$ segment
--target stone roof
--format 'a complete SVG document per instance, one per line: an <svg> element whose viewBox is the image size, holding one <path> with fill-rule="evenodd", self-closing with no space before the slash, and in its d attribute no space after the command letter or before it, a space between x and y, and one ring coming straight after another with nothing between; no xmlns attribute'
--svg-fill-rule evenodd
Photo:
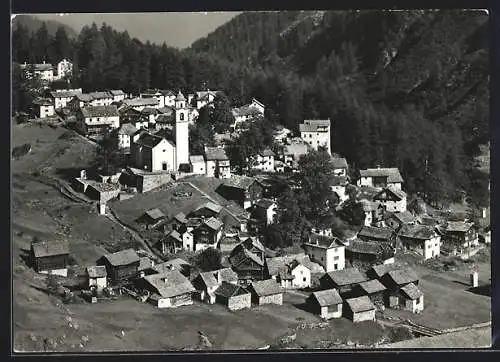
<svg viewBox="0 0 500 362"><path fill-rule="evenodd" d="M118 133L119 134L131 136L137 132L137 128L132 124L130 123L125 123L119 128Z"/></svg>
<svg viewBox="0 0 500 362"><path fill-rule="evenodd" d="M140 258L134 250L129 248L121 251L104 255L104 258L113 266L119 266L128 265L137 262L139 262Z"/></svg>
<svg viewBox="0 0 500 362"><path fill-rule="evenodd" d="M265 199L259 199L255 204L256 206L261 207L267 209L273 205L277 204L276 203L276 202L270 199Z"/></svg>
<svg viewBox="0 0 500 362"><path fill-rule="evenodd" d="M144 146L149 148L153 148L157 146L160 142L162 142L165 138L145 132L135 141L136 144Z"/></svg>
<svg viewBox="0 0 500 362"><path fill-rule="evenodd" d="M250 177L242 175L231 175L231 177L230 178L225 180L223 184L227 187L237 188L240 189L246 190L257 180L253 177Z"/></svg>
<svg viewBox="0 0 500 362"><path fill-rule="evenodd" d="M304 243L306 245L310 245L319 247L324 248L333 248L341 246L343 246L343 244L338 238L334 237L325 236L315 233L311 233L309 236L309 241Z"/></svg>
<svg viewBox="0 0 500 362"><path fill-rule="evenodd" d="M175 99L175 101L185 101L186 99L184 95L183 95L181 91L179 91Z"/></svg>
<svg viewBox="0 0 500 362"><path fill-rule="evenodd" d="M205 156L206 160L221 160L221 161L225 160L229 160L225 150L221 148L215 147L207 147L209 146L205 147Z"/></svg>
<svg viewBox="0 0 500 362"><path fill-rule="evenodd" d="M363 240L356 239L351 241L350 241L348 246L346 246L346 250L352 253L366 254L377 255L384 253L382 249L383 244L378 242L363 241Z"/></svg>
<svg viewBox="0 0 500 362"><path fill-rule="evenodd" d="M113 98L111 94L109 92L105 91L99 91L95 92L91 92L89 93L92 98L95 99L104 99Z"/></svg>
<svg viewBox="0 0 500 362"><path fill-rule="evenodd" d="M368 294L371 294L383 291L387 288L381 283L378 280L374 279L375 280L370 280L359 284L359 287Z"/></svg>
<svg viewBox="0 0 500 362"><path fill-rule="evenodd" d="M143 279L151 285L157 292L161 297L166 298L174 297L195 291L195 290L190 281L177 270L173 270L171 271L166 271L162 273L154 274L146 276Z"/></svg>
<svg viewBox="0 0 500 362"><path fill-rule="evenodd" d="M53 103L50 99L42 98L36 98L38 99L33 100L33 104L41 106L49 106L53 105Z"/></svg>
<svg viewBox="0 0 500 362"><path fill-rule="evenodd" d="M204 163L204 157L201 155L194 155L189 157L190 163L194 164L195 163Z"/></svg>
<svg viewBox="0 0 500 362"><path fill-rule="evenodd" d="M255 292L258 296L267 296L272 295L279 294L283 293L283 290L279 284L273 279L266 279L268 280L254 281L252 282L251 287Z"/></svg>
<svg viewBox="0 0 500 362"><path fill-rule="evenodd" d="M199 277L203 282L207 288L210 288L218 285L218 283L215 274L214 276L214 272L201 272L199 275Z"/></svg>
<svg viewBox="0 0 500 362"><path fill-rule="evenodd" d="M124 95L124 92L121 90L110 90L109 93L114 96L123 95Z"/></svg>
<svg viewBox="0 0 500 362"><path fill-rule="evenodd" d="M169 238L175 239L174 240L182 243L182 237L180 233L176 230L171 230L167 235L167 242Z"/></svg>
<svg viewBox="0 0 500 362"><path fill-rule="evenodd" d="M392 183L398 183L403 182L402 176L397 168L368 168L370 169L360 170L360 176L363 177L387 177L387 182Z"/></svg>
<svg viewBox="0 0 500 362"><path fill-rule="evenodd" d="M144 106L155 106L159 104L158 100L154 98L135 98L131 99L126 99L122 102L127 106L133 107Z"/></svg>
<svg viewBox="0 0 500 362"><path fill-rule="evenodd" d="M374 304L371 301L368 296L363 296L355 298L347 299L346 302L349 307L353 313L363 312L365 311L374 310L375 308Z"/></svg>
<svg viewBox="0 0 500 362"><path fill-rule="evenodd" d="M82 113L85 118L100 117L114 117L119 116L118 108L114 105L109 105L107 106L90 106L84 107L81 109Z"/></svg>
<svg viewBox="0 0 500 362"><path fill-rule="evenodd" d="M71 98L75 96L83 94L82 93L82 92L79 88L78 90L74 90L54 91L50 92L51 96L55 98Z"/></svg>
<svg viewBox="0 0 500 362"><path fill-rule="evenodd" d="M399 269L391 270L386 273L396 284L401 285L418 281L418 277L414 271L408 268L403 268L405 269Z"/></svg>
<svg viewBox="0 0 500 362"><path fill-rule="evenodd" d="M400 289L400 291L410 299L413 300L415 300L419 298L423 295L422 293L415 284L411 283L409 283Z"/></svg>
<svg viewBox="0 0 500 362"><path fill-rule="evenodd" d="M216 213L220 213L223 208L222 206L213 202L209 201L202 204L195 209L195 211L202 210L200 209L206 208Z"/></svg>
<svg viewBox="0 0 500 362"><path fill-rule="evenodd" d="M368 278L361 273L357 268L346 268L346 269L334 271L325 274L322 278L327 277L327 276L338 286L342 286L360 283L368 280Z"/></svg>
<svg viewBox="0 0 500 362"><path fill-rule="evenodd" d="M222 297L229 298L237 295L248 294L248 291L246 290L242 287L241 286L230 283L223 281L220 286L216 289L214 293L217 295L224 296Z"/></svg>
<svg viewBox="0 0 500 362"><path fill-rule="evenodd" d="M205 220L204 225L207 225L210 229L215 230L219 230L224 224L216 218L214 217L208 218L210 219Z"/></svg>
<svg viewBox="0 0 500 362"><path fill-rule="evenodd" d="M154 220L157 220L165 217L165 215L159 208L155 208L145 212L145 214Z"/></svg>
<svg viewBox="0 0 500 362"><path fill-rule="evenodd" d="M142 271L153 267L154 266L154 262L148 257L140 257L139 262L138 271Z"/></svg>
<svg viewBox="0 0 500 362"><path fill-rule="evenodd" d="M377 202L372 201L365 199L363 199L359 201L359 203L361 206L363 211L365 212L369 212L374 210L378 208L380 204Z"/></svg>
<svg viewBox="0 0 500 362"><path fill-rule="evenodd" d="M394 234L394 230L390 228L386 227L363 226L363 227L358 234L358 237L364 237L369 239L380 240L389 240Z"/></svg>
<svg viewBox="0 0 500 362"><path fill-rule="evenodd" d="M21 64L20 66L22 70L31 66L32 67L34 71L46 71L53 70L53 68L52 64L48 63L44 63L40 64Z"/></svg>
<svg viewBox="0 0 500 362"><path fill-rule="evenodd" d="M326 127L330 127L331 123L332 122L329 119L325 120L304 120L304 123L300 124L299 127L300 132L323 132L327 131Z"/></svg>
<svg viewBox="0 0 500 362"><path fill-rule="evenodd" d="M346 159L342 157L332 157L331 160L331 162L334 168L347 168L348 166Z"/></svg>
<svg viewBox="0 0 500 362"><path fill-rule="evenodd" d="M96 278L107 277L107 273L106 268L105 266L90 266L86 268L87 273L89 278Z"/></svg>
<svg viewBox="0 0 500 362"><path fill-rule="evenodd" d="M381 264L379 265L375 265L370 269L374 271L375 275L379 278L381 277L391 270L394 270L400 268L394 264Z"/></svg>
<svg viewBox="0 0 500 362"><path fill-rule="evenodd" d="M342 304L342 299L337 290L335 289L327 289L329 290L324 290L311 293L311 297L314 297L318 302L318 303L321 307L326 306L340 304Z"/></svg>
<svg viewBox="0 0 500 362"><path fill-rule="evenodd" d="M473 225L473 223L464 222L458 221L448 221L446 227L445 231L448 232L468 232L469 230Z"/></svg>
<svg viewBox="0 0 500 362"><path fill-rule="evenodd" d="M428 240L435 236L436 232L434 227L425 225L407 225L409 224L401 226L403 227L398 231L398 236L406 238L416 239L423 240Z"/></svg>
<svg viewBox="0 0 500 362"><path fill-rule="evenodd" d="M388 216L396 219L402 223L402 224L406 224L411 223L416 221L416 219L409 211L406 211L402 212L394 212L389 214Z"/></svg>
<svg viewBox="0 0 500 362"><path fill-rule="evenodd" d="M262 114L259 110L252 106L248 104L237 108L233 108L232 113L234 117L245 116L259 116Z"/></svg>
<svg viewBox="0 0 500 362"><path fill-rule="evenodd" d="M238 277L237 273L230 268L224 268L213 271L214 274L218 276L221 282L223 281L230 282L234 282L238 281Z"/></svg>
<svg viewBox="0 0 500 362"><path fill-rule="evenodd" d="M267 148L265 149L258 154L262 156L264 157L273 156L275 156L275 154L271 149Z"/></svg>
<svg viewBox="0 0 500 362"><path fill-rule="evenodd" d="M65 240L60 240L62 241L40 242L32 243L33 252L36 258L42 257L46 257L60 255L69 254L69 243Z"/></svg>
<svg viewBox="0 0 500 362"><path fill-rule="evenodd" d="M90 94L86 93L79 93L74 95L74 97L80 101L85 102L89 102L93 100L93 98Z"/></svg>

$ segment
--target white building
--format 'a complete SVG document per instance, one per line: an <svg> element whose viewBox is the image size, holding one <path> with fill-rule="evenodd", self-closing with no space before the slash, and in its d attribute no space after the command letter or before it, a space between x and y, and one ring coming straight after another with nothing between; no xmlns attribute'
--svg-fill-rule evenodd
<svg viewBox="0 0 500 362"><path fill-rule="evenodd" d="M283 153L283 157L286 167L294 169L297 168L299 159L308 153L310 149L309 145L301 141L302 142L295 142L291 144L284 147Z"/></svg>
<svg viewBox="0 0 500 362"><path fill-rule="evenodd" d="M292 277L292 288L307 288L311 286L311 273L310 269L296 260L294 260L289 266L289 271Z"/></svg>
<svg viewBox="0 0 500 362"><path fill-rule="evenodd" d="M21 70L23 70L24 74L27 79L37 78L43 81L50 82L54 81L54 74L52 65L44 62L41 64L29 64L25 63L20 65Z"/></svg>
<svg viewBox="0 0 500 362"><path fill-rule="evenodd" d="M101 291L107 287L107 272L105 266L91 266L86 268L86 273L88 281L88 288L96 288L97 291Z"/></svg>
<svg viewBox="0 0 500 362"><path fill-rule="evenodd" d="M440 256L441 237L440 236L433 227L422 225L403 225L398 234L399 239L403 247L416 253L422 256L424 260Z"/></svg>
<svg viewBox="0 0 500 362"><path fill-rule="evenodd" d="M112 102L113 104L114 99L113 95L106 91L99 91L97 92L90 92L89 94L92 98L90 105L95 106L106 106L111 105Z"/></svg>
<svg viewBox="0 0 500 362"><path fill-rule="evenodd" d="M57 65L57 79L63 79L63 78L71 76L73 71L73 63L66 59L62 59Z"/></svg>
<svg viewBox="0 0 500 362"><path fill-rule="evenodd" d="M326 120L304 120L304 123L299 125L299 129L301 134L301 138L314 149L317 150L320 146L325 147L330 155L331 153L331 123L330 118Z"/></svg>
<svg viewBox="0 0 500 362"><path fill-rule="evenodd" d="M118 148L122 150L129 151L130 151L131 144L131 140L134 134L138 131L137 129L133 124L129 123L125 123L120 127L117 134L118 136Z"/></svg>
<svg viewBox="0 0 500 362"><path fill-rule="evenodd" d="M268 148L251 157L251 168L261 171L266 172L274 172L275 154L271 149Z"/></svg>
<svg viewBox="0 0 500 362"><path fill-rule="evenodd" d="M324 236L313 233L309 236L309 241L303 244L303 247L312 262L315 262L323 266L326 272L338 270L343 270L345 267L345 246L338 238Z"/></svg>
<svg viewBox="0 0 500 362"><path fill-rule="evenodd" d="M179 91L175 101L175 131L176 153L176 165L177 171L181 164L189 165L189 113L187 105L186 100L183 94Z"/></svg>
<svg viewBox="0 0 500 362"><path fill-rule="evenodd" d="M242 107L233 108L232 113L235 119L235 121L231 128L236 131L241 127L244 127L247 122L257 118L264 117L265 106L254 98L253 97L251 103L241 106Z"/></svg>
<svg viewBox="0 0 500 362"><path fill-rule="evenodd" d="M253 214L257 219L265 221L267 226L277 221L275 219L277 211L277 204L275 201L268 199L260 199L254 203L254 210Z"/></svg>
<svg viewBox="0 0 500 362"><path fill-rule="evenodd" d="M339 176L332 179L331 189L339 198L339 204L343 203L349 199L349 195L347 193L347 186L350 184L345 176Z"/></svg>
<svg viewBox="0 0 500 362"><path fill-rule="evenodd" d="M393 186L389 186L381 190L378 194L374 196L374 201L380 202L384 209L390 212L405 212L407 209L407 198L406 193L402 190Z"/></svg>
<svg viewBox="0 0 500 362"><path fill-rule="evenodd" d="M119 114L116 106L112 105L110 106L91 106L82 108L77 114L77 129L84 134L90 137L100 137L113 130L114 129L118 129L120 125L119 118Z"/></svg>
<svg viewBox="0 0 500 362"><path fill-rule="evenodd" d="M112 95L113 99L113 102L119 102L124 100L125 98L125 93L121 90L111 90L108 92Z"/></svg>
<svg viewBox="0 0 500 362"><path fill-rule="evenodd" d="M36 108L36 115L40 118L44 118L52 116L55 114L54 106L51 100L49 99L37 99L33 101L33 103Z"/></svg>
<svg viewBox="0 0 500 362"><path fill-rule="evenodd" d="M197 91L196 94L196 109L200 109L207 105L213 103L218 93L220 93L219 91L215 91L207 90L205 91Z"/></svg>
<svg viewBox="0 0 500 362"><path fill-rule="evenodd" d="M398 169L396 168L382 168L379 167L375 168L371 168L363 170L360 170L360 177L357 182L358 186L366 186L379 188L383 188L389 186L393 186L398 189L402 188L403 179Z"/></svg>
<svg viewBox="0 0 500 362"><path fill-rule="evenodd" d="M337 176L347 177L348 165L346 159L342 157L332 157L332 161L333 171L334 175Z"/></svg>
<svg viewBox="0 0 500 362"><path fill-rule="evenodd" d="M201 155L194 155L190 157L191 172L198 175L205 175L206 173L206 164L203 156Z"/></svg>
<svg viewBox="0 0 500 362"><path fill-rule="evenodd" d="M62 89L54 91L50 93L52 97L54 100L54 105L55 109L59 109L68 106L70 102L75 96L80 95L82 94L82 90L83 89L80 88L76 89Z"/></svg>
<svg viewBox="0 0 500 362"><path fill-rule="evenodd" d="M206 176L211 177L226 179L231 177L230 161L224 149L216 147L210 147L206 146L204 158L206 162Z"/></svg>

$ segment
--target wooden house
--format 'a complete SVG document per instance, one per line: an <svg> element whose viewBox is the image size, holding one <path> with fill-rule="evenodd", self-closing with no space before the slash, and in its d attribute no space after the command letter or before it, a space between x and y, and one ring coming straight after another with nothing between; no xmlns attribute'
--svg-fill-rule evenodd
<svg viewBox="0 0 500 362"><path fill-rule="evenodd" d="M237 310L251 307L251 295L246 289L241 286L226 282L224 280L214 292L216 298L216 302L222 304L226 306L231 310Z"/></svg>
<svg viewBox="0 0 500 362"><path fill-rule="evenodd" d="M169 232L166 236L159 241L158 249L162 251L163 254L170 253L175 253L181 251L181 250L194 251L194 247L195 247L193 234L185 229L183 231L173 230Z"/></svg>
<svg viewBox="0 0 500 362"><path fill-rule="evenodd" d="M311 275L325 272L324 268L319 264L311 262L308 256L304 254L297 254L293 255L279 257L266 258L267 277L274 279L285 289L306 288L311 286Z"/></svg>
<svg viewBox="0 0 500 362"><path fill-rule="evenodd" d="M189 214L189 218L202 218L202 217L207 219L213 217L217 218L223 209L222 206L215 203L208 201L210 202L206 202L199 206Z"/></svg>
<svg viewBox="0 0 500 362"><path fill-rule="evenodd" d="M216 275L212 272L202 272L193 279L192 283L194 287L197 291L200 300L205 302L209 304L214 304L216 300L215 291L220 285L217 280Z"/></svg>
<svg viewBox="0 0 500 362"><path fill-rule="evenodd" d="M395 251L389 244L370 241L364 241L357 239L355 239L350 241L346 248L345 255L351 266L359 269L365 271L372 267L373 265L382 264L389 264L394 263Z"/></svg>
<svg viewBox="0 0 500 362"><path fill-rule="evenodd" d="M424 298L423 294L419 289L414 283L409 283L402 287L398 290L392 293L389 297L389 307L407 310L413 313L419 313L423 311L424 307Z"/></svg>
<svg viewBox="0 0 500 362"><path fill-rule="evenodd" d="M367 295L359 297L348 299L345 300L344 310L343 313L345 317L351 320L355 323L365 321L375 321L376 308Z"/></svg>
<svg viewBox="0 0 500 362"><path fill-rule="evenodd" d="M249 238L236 246L231 252L229 258L229 262L233 270L236 272L241 283L246 284L254 280L261 280L265 279L266 270L265 263L265 256L266 256L264 248L256 238Z"/></svg>
<svg viewBox="0 0 500 362"><path fill-rule="evenodd" d="M254 177L233 175L225 181L216 191L228 200L234 201L245 209L249 208L258 200L262 198L263 194L263 187Z"/></svg>
<svg viewBox="0 0 500 362"><path fill-rule="evenodd" d="M359 240L360 239L364 241L368 241L383 242L388 244L395 248L397 240L397 236L394 230L390 228L386 227L382 227L364 226L359 232L357 236Z"/></svg>
<svg viewBox="0 0 500 362"><path fill-rule="evenodd" d="M396 270L401 268L401 267L393 263L391 264L381 264L372 266L371 268L366 271L366 274L369 279L376 279L380 281L381 281L383 276L388 272L392 270Z"/></svg>
<svg viewBox="0 0 500 362"><path fill-rule="evenodd" d="M374 201L377 201L381 203L385 210L392 212L403 212L407 210L407 198L406 194L403 190L393 187L389 186L384 188L374 197Z"/></svg>
<svg viewBox="0 0 500 362"><path fill-rule="evenodd" d="M386 287L379 281L375 279L360 283L356 286L353 294L360 296L368 296L372 303L379 309L383 310L385 305L386 297Z"/></svg>
<svg viewBox="0 0 500 362"><path fill-rule="evenodd" d="M86 268L86 275L89 289L94 288L98 291L100 291L107 287L107 274L105 266L91 266Z"/></svg>
<svg viewBox="0 0 500 362"><path fill-rule="evenodd" d="M407 225L413 225L417 223L417 219L408 211L403 212L387 212L384 216L383 225L376 225L379 226L384 226L389 227L395 231L396 233L400 230L402 226Z"/></svg>
<svg viewBox="0 0 500 362"><path fill-rule="evenodd" d="M270 304L283 305L283 290L280 286L275 280L271 279L265 279L267 280L256 281L252 282L248 289L252 295L252 302L257 305Z"/></svg>
<svg viewBox="0 0 500 362"><path fill-rule="evenodd" d="M401 244L405 250L409 250L418 255L424 260L440 256L441 237L433 227L424 225L404 225L399 231L398 236Z"/></svg>
<svg viewBox="0 0 500 362"><path fill-rule="evenodd" d="M67 267L69 263L69 244L66 240L59 241L31 243L30 258L35 270L39 273L48 273L66 276L67 274Z"/></svg>
<svg viewBox="0 0 500 362"><path fill-rule="evenodd" d="M450 245L454 246L460 252L463 250L461 249L480 245L477 232L474 227L474 224L470 222L456 221L448 221L443 231L443 242Z"/></svg>
<svg viewBox="0 0 500 362"><path fill-rule="evenodd" d="M195 251L200 251L210 247L216 249L222 237L222 233L223 223L214 217L210 217L209 219L201 219L204 221L192 231L194 240Z"/></svg>
<svg viewBox="0 0 500 362"><path fill-rule="evenodd" d="M132 249L127 249L114 253L112 253L105 255L98 261L98 265L104 265L106 268L108 276L112 282L118 283L137 276L140 259L136 252Z"/></svg>
<svg viewBox="0 0 500 362"><path fill-rule="evenodd" d="M338 318L342 317L343 308L342 307L343 302L341 297L336 289L330 289L314 292L306 299L306 308L311 312L320 316L321 318L326 319Z"/></svg>
<svg viewBox="0 0 500 362"><path fill-rule="evenodd" d="M145 224L149 227L153 227L157 224L165 220L165 215L159 208L155 208L145 212L137 221Z"/></svg>
<svg viewBox="0 0 500 362"><path fill-rule="evenodd" d="M172 308L192 304L192 294L195 290L190 281L177 270L171 270L161 273L145 276L137 281L138 287L149 293L149 302L159 308Z"/></svg>
<svg viewBox="0 0 500 362"><path fill-rule="evenodd" d="M180 212L174 216L170 223L173 230L179 230L179 228L184 227L185 227L187 222L187 218L185 214L181 212Z"/></svg>
<svg viewBox="0 0 500 362"><path fill-rule="evenodd" d="M323 289L331 289L333 288L338 290L340 295L344 298L347 298L353 295L353 288L358 284L364 282L369 279L364 275L356 268L346 268L346 269L337 271L329 272L324 275L320 278L320 284Z"/></svg>
<svg viewBox="0 0 500 362"><path fill-rule="evenodd" d="M413 270L409 268L401 268L399 269L391 270L382 276L381 281L387 289L387 290L391 292L396 291L408 284L412 283L418 286L419 280L417 274Z"/></svg>

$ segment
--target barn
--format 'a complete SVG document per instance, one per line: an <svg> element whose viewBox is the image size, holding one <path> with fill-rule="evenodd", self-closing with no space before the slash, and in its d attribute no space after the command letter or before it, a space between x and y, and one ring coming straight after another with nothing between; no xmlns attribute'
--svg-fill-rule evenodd
<svg viewBox="0 0 500 362"><path fill-rule="evenodd" d="M379 280L373 279L375 280L371 280L358 284L355 288L355 294L359 296L368 296L372 302L378 309L383 310L385 305L385 298L386 288Z"/></svg>
<svg viewBox="0 0 500 362"><path fill-rule="evenodd" d="M375 321L375 315L376 309L374 304L370 300L368 296L362 296L356 298L346 299L344 307L344 316L351 320L355 323L365 321Z"/></svg>
<svg viewBox="0 0 500 362"><path fill-rule="evenodd" d="M140 279L137 283L140 288L150 293L149 302L159 308L172 308L192 304L192 294L195 290L189 280L178 271L174 270L161 273L149 275Z"/></svg>
<svg viewBox="0 0 500 362"><path fill-rule="evenodd" d="M320 278L320 284L323 289L337 289L340 295L344 298L348 298L353 296L353 288L358 284L364 282L368 280L368 278L356 268L345 268L347 269L334 271L327 273Z"/></svg>
<svg viewBox="0 0 500 362"><path fill-rule="evenodd" d="M424 300L423 294L415 284L409 283L396 292L393 293L389 298L389 305L395 308L399 308L410 311L413 313L419 313L423 311L424 307Z"/></svg>
<svg viewBox="0 0 500 362"><path fill-rule="evenodd" d="M249 286L249 290L252 295L252 302L258 305L269 304L273 304L282 305L283 301L283 290L279 284L273 279L266 279L268 280L255 281Z"/></svg>
<svg viewBox="0 0 500 362"><path fill-rule="evenodd" d="M306 308L311 312L318 315L324 319L340 318L342 315L342 299L336 289L330 289L314 292L307 298L306 303Z"/></svg>
<svg viewBox="0 0 500 362"><path fill-rule="evenodd" d="M60 240L62 241L42 242L31 243L30 255L31 261L35 269L39 273L48 273L67 276L67 267L69 263L69 243L65 240Z"/></svg>
<svg viewBox="0 0 500 362"><path fill-rule="evenodd" d="M140 263L140 258L133 249L126 249L118 252L105 255L98 261L98 265L104 265L106 268L108 277L114 282L117 283L136 276L137 274Z"/></svg>
<svg viewBox="0 0 500 362"><path fill-rule="evenodd" d="M251 294L247 290L240 286L224 281L223 281L214 293L216 297L216 302L222 304L226 306L231 310L237 310L251 307Z"/></svg>

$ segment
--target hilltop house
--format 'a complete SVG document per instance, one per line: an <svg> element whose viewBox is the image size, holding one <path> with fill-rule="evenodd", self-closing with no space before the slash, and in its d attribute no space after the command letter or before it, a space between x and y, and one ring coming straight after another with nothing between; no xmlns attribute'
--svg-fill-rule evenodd
<svg viewBox="0 0 500 362"><path fill-rule="evenodd" d="M255 178L246 176L233 175L225 181L216 191L228 200L235 201L239 205L245 209L250 208L257 200L261 199L263 192L263 187Z"/></svg>
<svg viewBox="0 0 500 362"><path fill-rule="evenodd" d="M54 100L53 104L55 109L59 109L62 108L67 107L72 99L76 96L82 94L82 90L83 89L80 88L76 89L61 89L50 92L51 96Z"/></svg>
<svg viewBox="0 0 500 362"><path fill-rule="evenodd" d="M35 106L35 116L39 118L44 118L54 116L55 113L54 106L51 100L49 99L38 98L33 101L33 105Z"/></svg>
<svg viewBox="0 0 500 362"><path fill-rule="evenodd" d="M118 140L118 148L123 151L127 153L130 153L131 142L131 138L132 138L134 134L136 134L138 130L137 129L133 124L129 123L123 123L117 132Z"/></svg>
<svg viewBox="0 0 500 362"><path fill-rule="evenodd" d="M407 208L407 200L406 193L402 190L392 186L389 186L384 188L374 197L374 201L378 201L384 208L386 210L390 212L405 212Z"/></svg>
<svg viewBox="0 0 500 362"><path fill-rule="evenodd" d="M306 306L309 311L320 316L321 318L325 319L338 318L342 317L342 306L343 302L341 297L336 289L329 289L327 290L317 291L312 293L306 300Z"/></svg>
<svg viewBox="0 0 500 362"><path fill-rule="evenodd" d="M382 188L392 186L397 189L401 189L402 187L403 179L398 169L396 168L382 168L378 167L376 168L371 168L363 170L360 170L360 177L357 183L359 187L360 186L366 186L378 188Z"/></svg>
<svg viewBox="0 0 500 362"><path fill-rule="evenodd" d="M62 240L61 241L43 242L35 242L31 243L30 252L30 260L36 272L46 274L50 273L51 274L66 276L67 274L67 267L69 263L69 242Z"/></svg>
<svg viewBox="0 0 500 362"><path fill-rule="evenodd" d="M85 135L91 138L99 138L104 137L107 133L119 128L120 124L120 118L116 106L112 105L108 106L90 106L80 109L77 115L77 121L76 125L78 130Z"/></svg>
<svg viewBox="0 0 500 362"><path fill-rule="evenodd" d="M216 147L211 147L205 146L205 152L204 157L206 164L206 175L209 177L213 177L222 179L231 178L230 162L229 158L226 153L224 149Z"/></svg>
<svg viewBox="0 0 500 362"><path fill-rule="evenodd" d="M403 225L398 233L399 240L404 249L410 250L419 255L425 260L436 257L439 257L440 253L441 237L433 227L424 225Z"/></svg>
<svg viewBox="0 0 500 362"><path fill-rule="evenodd" d="M356 268L345 268L347 269L328 272L320 278L320 284L322 289L329 289L333 288L338 290L339 294L344 298L353 296L353 288L358 284L364 282L369 279Z"/></svg>
<svg viewBox="0 0 500 362"><path fill-rule="evenodd" d="M300 131L302 140L315 150L318 150L318 147L322 146L325 147L328 153L331 154L331 122L329 118L325 120L306 120L298 126Z"/></svg>
<svg viewBox="0 0 500 362"><path fill-rule="evenodd" d="M385 243L367 241L355 240L350 241L346 248L345 255L351 266L364 270L368 269L372 266L378 264L389 264L394 263L395 251L391 246Z"/></svg>
<svg viewBox="0 0 500 362"><path fill-rule="evenodd" d="M279 284L273 279L265 279L267 280L253 281L248 289L252 296L252 302L257 305L271 304L282 305L283 303L283 290Z"/></svg>
<svg viewBox="0 0 500 362"><path fill-rule="evenodd" d="M86 268L86 275L89 289L95 288L97 291L101 291L107 287L107 272L105 266L91 266Z"/></svg>
<svg viewBox="0 0 500 362"><path fill-rule="evenodd" d="M52 64L47 63L46 64L44 60L42 64L28 64L25 62L24 64L20 64L20 67L24 74L25 78L30 79L37 78L45 82L52 82L54 79L54 70Z"/></svg>
<svg viewBox="0 0 500 362"><path fill-rule="evenodd" d="M148 301L159 308L170 308L188 305L193 303L191 295L195 290L189 280L178 271L172 270L156 274L147 275L137 281L138 287L148 292L149 296Z"/></svg>
<svg viewBox="0 0 500 362"><path fill-rule="evenodd" d="M383 227L363 226L361 230L359 231L358 235L358 239L365 241L370 241L381 242L386 243L394 248L396 247L396 234L393 229L387 227Z"/></svg>
<svg viewBox="0 0 500 362"><path fill-rule="evenodd" d="M250 164L252 169L257 170L264 172L274 172L275 168L274 166L275 162L275 153L271 149L267 148L253 156L248 160Z"/></svg>
<svg viewBox="0 0 500 362"><path fill-rule="evenodd" d="M130 278L137 277L138 268L140 263L140 258L133 249L127 249L114 253L107 254L98 260L97 265L103 265L106 267L107 275L113 282L118 283Z"/></svg>
<svg viewBox="0 0 500 362"><path fill-rule="evenodd" d="M345 300L345 309L343 314L347 318L351 320L355 323L365 321L375 321L376 306L371 302L368 296L362 296Z"/></svg>
<svg viewBox="0 0 500 362"><path fill-rule="evenodd" d="M345 246L338 238L323 236L313 232L309 237L309 240L303 244L303 248L312 262L315 262L323 266L326 272L341 270L345 268Z"/></svg>

